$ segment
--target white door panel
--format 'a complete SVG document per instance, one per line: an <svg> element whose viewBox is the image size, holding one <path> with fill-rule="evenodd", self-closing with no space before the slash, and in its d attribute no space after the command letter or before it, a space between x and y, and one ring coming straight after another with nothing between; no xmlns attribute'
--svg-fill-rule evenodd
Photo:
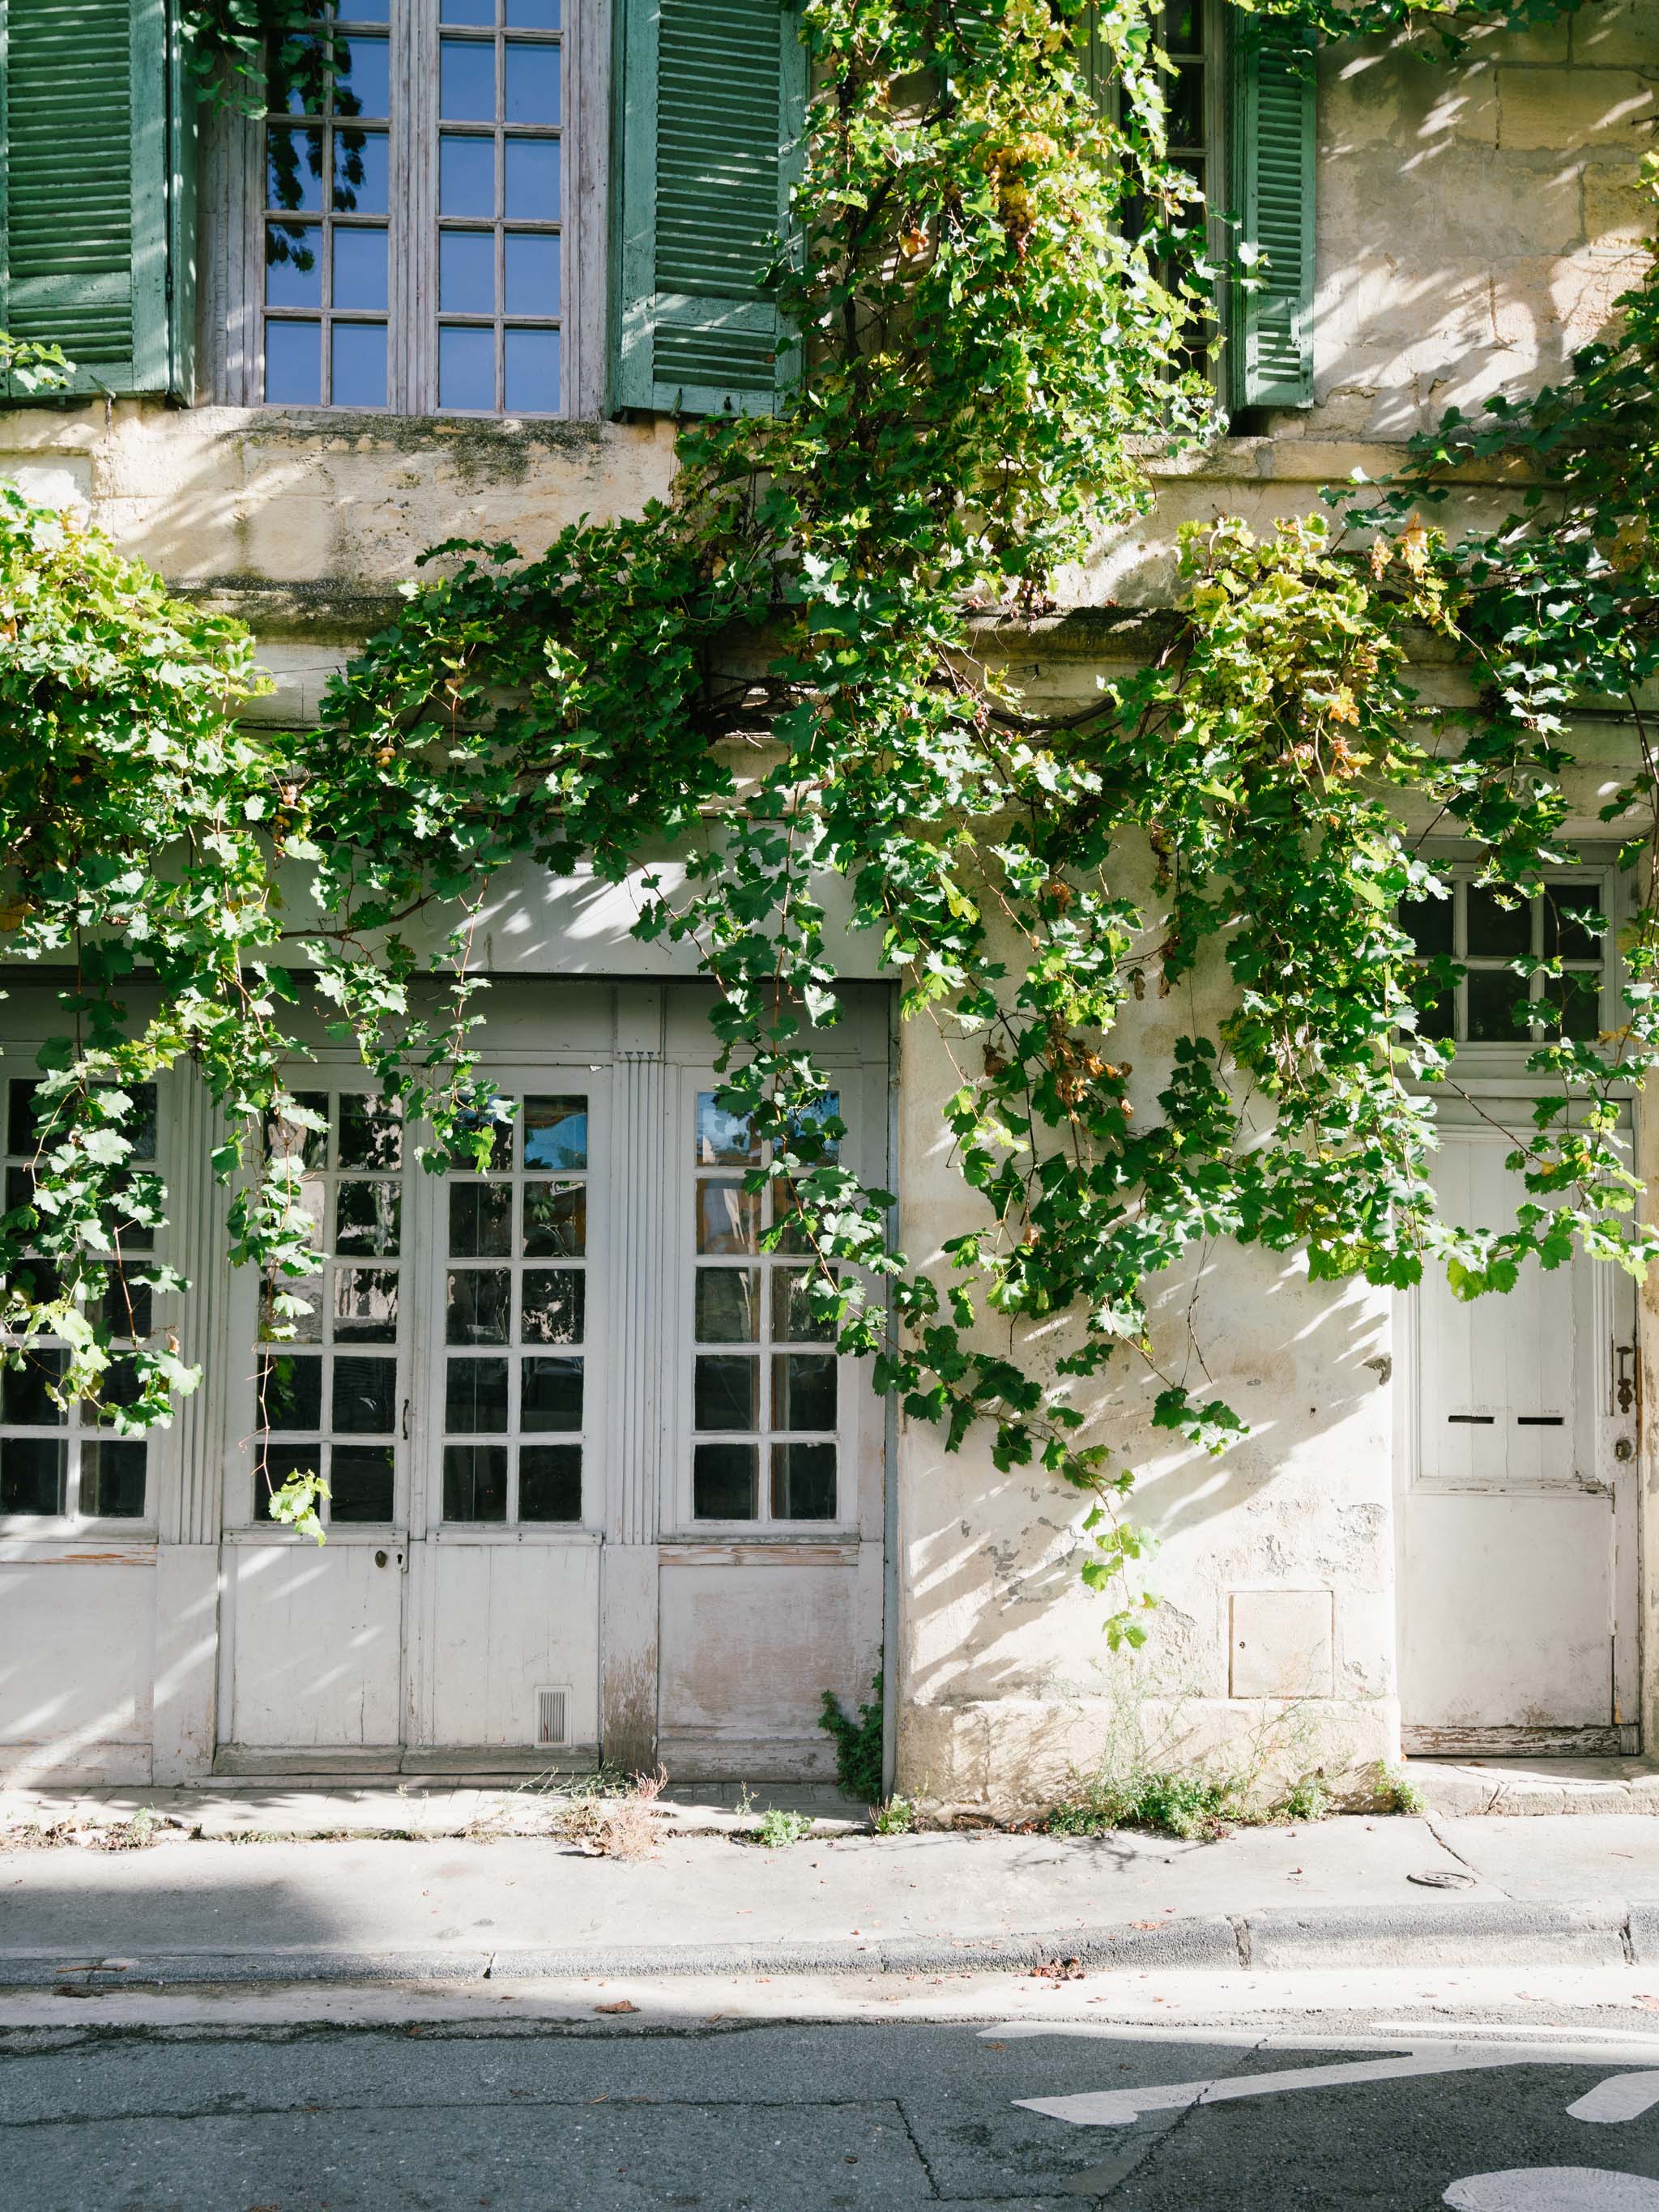
<svg viewBox="0 0 1659 2212"><path fill-rule="evenodd" d="M1411 1501L1411 1578L1401 1657L1402 1707L1412 1723L1433 1729L1606 1726L1612 1722L1613 1520L1610 1498L1594 1493L1506 1497L1419 1494Z"/></svg>
<svg viewBox="0 0 1659 2212"><path fill-rule="evenodd" d="M428 1547L428 1569L436 1578L431 1629L434 1652L433 1741L436 1747L533 1747L538 1742L538 1694L544 1688L565 1692L566 1744L592 1746L598 1739L599 1547L592 1546L444 1544Z"/></svg>
<svg viewBox="0 0 1659 2212"><path fill-rule="evenodd" d="M404 1579L396 1547L349 1545L337 1540L324 1547L229 1547L235 1662L232 1740L248 1748L395 1747L398 1741L401 1696L401 1611Z"/></svg>

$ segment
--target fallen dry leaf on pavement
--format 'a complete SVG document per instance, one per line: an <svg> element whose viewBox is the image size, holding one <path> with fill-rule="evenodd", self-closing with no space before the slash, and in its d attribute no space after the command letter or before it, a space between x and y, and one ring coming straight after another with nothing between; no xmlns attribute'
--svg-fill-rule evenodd
<svg viewBox="0 0 1659 2212"><path fill-rule="evenodd" d="M627 1999L616 2002L602 2004L595 2008L597 2013L609 2014L635 2014L640 2008Z"/></svg>

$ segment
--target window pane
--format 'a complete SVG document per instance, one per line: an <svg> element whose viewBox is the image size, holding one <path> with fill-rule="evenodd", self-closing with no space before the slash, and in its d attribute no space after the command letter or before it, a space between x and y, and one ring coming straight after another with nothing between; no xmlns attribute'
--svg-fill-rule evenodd
<svg viewBox="0 0 1659 2212"><path fill-rule="evenodd" d="M344 1434L391 1435L395 1428L396 1361L391 1358L336 1356L332 1380L332 1428Z"/></svg>
<svg viewBox="0 0 1659 2212"><path fill-rule="evenodd" d="M1418 1011L1417 1035L1425 1039L1441 1040L1452 1038L1455 1029L1455 994L1454 987L1441 984L1424 969L1412 969L1404 980Z"/></svg>
<svg viewBox="0 0 1659 2212"><path fill-rule="evenodd" d="M336 1271L334 1278L334 1334L336 1340L395 1343L398 1333L399 1276L395 1270L345 1267Z"/></svg>
<svg viewBox="0 0 1659 2212"><path fill-rule="evenodd" d="M521 1282L521 1340L526 1343L580 1344L585 1333L585 1275L574 1270L526 1269Z"/></svg>
<svg viewBox="0 0 1659 2212"><path fill-rule="evenodd" d="M576 1522L581 1519L581 1451L579 1446L526 1446L520 1448L519 1518L523 1522Z"/></svg>
<svg viewBox="0 0 1659 2212"><path fill-rule="evenodd" d="M1204 70L1200 65L1178 69L1172 88L1167 88L1169 143L1173 147L1200 147L1204 142Z"/></svg>
<svg viewBox="0 0 1659 2212"><path fill-rule="evenodd" d="M49 1439L0 1437L0 1513L58 1515L64 1512L66 1472L66 1448L64 1443Z"/></svg>
<svg viewBox="0 0 1659 2212"><path fill-rule="evenodd" d="M329 1474L331 1493L329 1516L331 1522L389 1522L394 1515L394 1456L392 1446L335 1446L331 1453Z"/></svg>
<svg viewBox="0 0 1659 2212"><path fill-rule="evenodd" d="M384 230L349 228L335 229L332 304L337 310L386 309L388 303L387 278L387 234ZM339 377L337 353L335 374Z"/></svg>
<svg viewBox="0 0 1659 2212"><path fill-rule="evenodd" d="M696 1187L696 1249L700 1253L714 1255L755 1253L758 1247L760 1194L746 1191L738 1182L712 1178L700 1181Z"/></svg>
<svg viewBox="0 0 1659 2212"><path fill-rule="evenodd" d="M443 24L489 27L494 25L496 20L495 0L442 0L441 20Z"/></svg>
<svg viewBox="0 0 1659 2212"><path fill-rule="evenodd" d="M791 1114L790 1119L790 1149L803 1153L813 1161L839 1159L839 1139L824 1135L825 1125L840 1117L840 1094L830 1091L808 1107Z"/></svg>
<svg viewBox="0 0 1659 2212"><path fill-rule="evenodd" d="M820 1293L827 1293L831 1285L820 1269L778 1268L772 1275L772 1335L775 1340L799 1342L832 1342L836 1333L833 1319L815 1320L813 1311L813 1289L816 1285Z"/></svg>
<svg viewBox="0 0 1659 2212"><path fill-rule="evenodd" d="M396 1170L401 1164L402 1121L396 1108L368 1094L345 1093L340 1097L338 1164L343 1170ZM338 243L343 237L372 235L384 242L384 233L366 234L337 233L337 275L338 265Z"/></svg>
<svg viewBox="0 0 1659 2212"><path fill-rule="evenodd" d="M255 1514L269 1510L271 1492L281 1488L290 1477L298 1474L318 1474L321 1468L321 1451L316 1444L299 1447L269 1447L259 1455L255 1476Z"/></svg>
<svg viewBox="0 0 1659 2212"><path fill-rule="evenodd" d="M772 1364L772 1427L787 1431L831 1431L836 1423L836 1359L833 1353L775 1355Z"/></svg>
<svg viewBox="0 0 1659 2212"><path fill-rule="evenodd" d="M495 404L494 369L494 334L492 331L447 327L440 331L440 376L439 403L441 409L492 411Z"/></svg>
<svg viewBox="0 0 1659 2212"><path fill-rule="evenodd" d="M40 1119L35 1103L40 1085L37 1079L21 1079L10 1081L8 1103L8 1150L15 1154L31 1154L36 1150L40 1136Z"/></svg>
<svg viewBox="0 0 1659 2212"><path fill-rule="evenodd" d="M580 1358L528 1357L521 1363L520 1425L524 1431L576 1431L582 1426L583 1362Z"/></svg>
<svg viewBox="0 0 1659 2212"><path fill-rule="evenodd" d="M504 215L513 220L556 221L559 216L561 174L560 142L556 140L512 140L504 143Z"/></svg>
<svg viewBox="0 0 1659 2212"><path fill-rule="evenodd" d="M1548 888L1545 893L1543 950L1547 954L1571 960L1599 960L1601 956L1601 939L1581 918L1599 916L1600 902L1592 889L1558 885Z"/></svg>
<svg viewBox="0 0 1659 2212"><path fill-rule="evenodd" d="M507 1362L503 1358L464 1359L450 1358L447 1364L445 1427L449 1432L477 1434L501 1433L507 1428Z"/></svg>
<svg viewBox="0 0 1659 2212"><path fill-rule="evenodd" d="M757 1426L758 1361L753 1357L737 1355L699 1355L695 1361L694 1426L700 1431L750 1430Z"/></svg>
<svg viewBox="0 0 1659 2212"><path fill-rule="evenodd" d="M557 331L507 329L504 335L504 406L507 411L523 413L555 413L560 405L560 334Z"/></svg>
<svg viewBox="0 0 1659 2212"><path fill-rule="evenodd" d="M336 46L336 79L333 90L333 106L336 116L361 116L384 118L389 116L389 41L385 38L353 36L338 38Z"/></svg>
<svg viewBox="0 0 1659 2212"><path fill-rule="evenodd" d="M717 1103L717 1093L702 1091L697 1095L696 1111L695 1158L698 1165L758 1164L761 1147L752 1135L749 1118L734 1115Z"/></svg>
<svg viewBox="0 0 1659 2212"><path fill-rule="evenodd" d="M560 312L560 238L556 234L507 233L505 237L504 309L507 314L542 317L556 316Z"/></svg>
<svg viewBox="0 0 1659 2212"><path fill-rule="evenodd" d="M495 141L444 133L440 141L440 211L441 216L491 218L495 215Z"/></svg>
<svg viewBox="0 0 1659 2212"><path fill-rule="evenodd" d="M319 404L321 397L321 369L320 325L316 323L266 321L265 327L265 400L270 404Z"/></svg>
<svg viewBox="0 0 1659 2212"><path fill-rule="evenodd" d="M380 216L389 212L389 169L387 134L346 127L335 129L333 138L332 205L337 211Z"/></svg>
<svg viewBox="0 0 1659 2212"><path fill-rule="evenodd" d="M523 1110L525 1167L571 1170L586 1169L588 1147L587 1102L584 1097L531 1097L526 1098Z"/></svg>
<svg viewBox="0 0 1659 2212"><path fill-rule="evenodd" d="M693 1512L699 1519L753 1520L757 1512L757 1449L752 1443L698 1443L694 1451Z"/></svg>
<svg viewBox="0 0 1659 2212"><path fill-rule="evenodd" d="M313 33L294 41L287 53L276 51L268 76L268 105L276 113L321 114L325 106L327 70L323 40Z"/></svg>
<svg viewBox="0 0 1659 2212"><path fill-rule="evenodd" d="M440 309L445 313L493 315L495 312L495 233L442 232L440 240Z"/></svg>
<svg viewBox="0 0 1659 2212"><path fill-rule="evenodd" d="M1401 927L1411 937L1419 951L1428 956L1454 953L1454 902L1450 897L1402 902L1397 912Z"/></svg>
<svg viewBox="0 0 1659 2212"><path fill-rule="evenodd" d="M321 1358L273 1352L261 1359L259 1398L260 1425L269 1430L314 1431L321 1429Z"/></svg>
<svg viewBox="0 0 1659 2212"><path fill-rule="evenodd" d="M400 1243L401 1192L396 1184L386 1182L342 1181L337 1189L335 1249L343 1253L371 1253L380 1256L397 1256Z"/></svg>
<svg viewBox="0 0 1659 2212"><path fill-rule="evenodd" d="M1531 909L1528 904L1516 901L1511 894L1508 907L1502 906L1494 892L1471 886L1467 894L1468 950L1471 955L1510 957L1531 951Z"/></svg>
<svg viewBox="0 0 1659 2212"><path fill-rule="evenodd" d="M755 1342L758 1335L758 1273L756 1270L703 1267L696 1270L695 1334L699 1342Z"/></svg>
<svg viewBox="0 0 1659 2212"><path fill-rule="evenodd" d="M496 115L495 42L444 39L440 41L440 113L444 120L493 121Z"/></svg>
<svg viewBox="0 0 1659 2212"><path fill-rule="evenodd" d="M1468 979L1468 1039L1476 1042L1526 1042L1527 1027L1517 1024L1514 1009L1528 996L1526 981L1506 969L1470 971ZM1529 1018L1523 1009L1520 1021L1523 1025Z"/></svg>
<svg viewBox="0 0 1659 2212"><path fill-rule="evenodd" d="M452 1445L445 1447L443 1514L445 1520L479 1522L502 1522L506 1516L507 1455L503 1446Z"/></svg>
<svg viewBox="0 0 1659 2212"><path fill-rule="evenodd" d="M506 21L514 28L556 30L561 27L561 0L507 0Z"/></svg>
<svg viewBox="0 0 1659 2212"><path fill-rule="evenodd" d="M1601 1030L1601 980L1599 973L1569 970L1559 978L1545 978L1543 984L1545 1009L1541 1018L1566 1037L1583 1041L1595 1040Z"/></svg>
<svg viewBox="0 0 1659 2212"><path fill-rule="evenodd" d="M274 126L266 131L267 205L287 211L320 211L323 204L324 131L318 127L290 128Z"/></svg>
<svg viewBox="0 0 1659 2212"><path fill-rule="evenodd" d="M483 1184L455 1184L449 1190L449 1251L455 1257L506 1256L510 1253L513 1191L511 1183L504 1181Z"/></svg>
<svg viewBox="0 0 1659 2212"><path fill-rule="evenodd" d="M122 1269L114 1268L103 1298L102 1313L105 1323L114 1336L137 1338L149 1334L152 1326L152 1293L149 1286L130 1279Z"/></svg>
<svg viewBox="0 0 1659 2212"><path fill-rule="evenodd" d="M550 125L559 120L561 49L557 46L507 40L505 43L505 119L510 124Z"/></svg>
<svg viewBox="0 0 1659 2212"><path fill-rule="evenodd" d="M580 1257L586 1248L586 1188L532 1181L525 1182L523 1199L523 1249L526 1256Z"/></svg>
<svg viewBox="0 0 1659 2212"><path fill-rule="evenodd" d="M508 1341L511 1277L508 1270L472 1269L449 1273L446 1339L451 1344L504 1344Z"/></svg>
<svg viewBox="0 0 1659 2212"><path fill-rule="evenodd" d="M265 300L268 307L319 307L322 305L321 231L314 226L283 225L269 227L266 238Z"/></svg>
<svg viewBox="0 0 1659 2212"><path fill-rule="evenodd" d="M63 1352L46 1349L27 1352L21 1369L8 1365L0 1375L0 1417L7 1425L27 1426L58 1426L64 1424L66 1413L49 1396L50 1387L61 1384L67 1357Z"/></svg>
<svg viewBox="0 0 1659 2212"><path fill-rule="evenodd" d="M775 1518L791 1520L834 1520L836 1508L836 1445L822 1443L775 1443L772 1448L772 1514Z"/></svg>
<svg viewBox="0 0 1659 2212"><path fill-rule="evenodd" d="M386 330L385 325L361 325L335 322L332 328L331 401L337 406L384 407L386 395Z"/></svg>
<svg viewBox="0 0 1659 2212"><path fill-rule="evenodd" d="M263 1140L267 1158L295 1161L306 1167L321 1168L326 1165L330 1100L326 1092L305 1091L291 1093L294 1115L272 1113L267 1116ZM302 1113L312 1118L305 1122L297 1118Z"/></svg>
<svg viewBox="0 0 1659 2212"><path fill-rule="evenodd" d="M82 1445L79 1504L80 1514L89 1517L142 1518L144 1501L147 1452L143 1443L100 1441Z"/></svg>
<svg viewBox="0 0 1659 2212"><path fill-rule="evenodd" d="M320 1343L322 1337L322 1307L325 1286L321 1277L295 1278L264 1278L260 1284L258 1333L261 1340L299 1343ZM297 1315L278 1311L275 1302L278 1296L298 1302L304 1310ZM285 1334L277 1339L278 1329Z"/></svg>

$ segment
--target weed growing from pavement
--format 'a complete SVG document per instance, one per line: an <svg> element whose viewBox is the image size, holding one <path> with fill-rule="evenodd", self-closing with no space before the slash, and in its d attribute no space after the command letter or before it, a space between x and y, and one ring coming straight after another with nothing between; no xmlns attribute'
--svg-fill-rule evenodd
<svg viewBox="0 0 1659 2212"><path fill-rule="evenodd" d="M635 1862L652 1855L659 1838L654 1802L667 1783L666 1769L659 1765L653 1774L635 1773L624 1790L571 1797L556 1817L551 1832L574 1845L586 1856L605 1856Z"/></svg>
<svg viewBox="0 0 1659 2212"><path fill-rule="evenodd" d="M1418 1817L1427 1810L1427 1802L1421 1790L1398 1767L1379 1759L1375 1769L1375 1809L1383 1813Z"/></svg>
<svg viewBox="0 0 1659 2212"><path fill-rule="evenodd" d="M798 1844L811 1833L813 1824L810 1816L803 1813L770 1806L763 1814L758 1826L753 1832L754 1840L769 1849L786 1848Z"/></svg>
<svg viewBox="0 0 1659 2212"><path fill-rule="evenodd" d="M872 1832L881 1836L908 1834L916 1826L917 1808L915 1801L896 1795L872 1807L870 1818Z"/></svg>

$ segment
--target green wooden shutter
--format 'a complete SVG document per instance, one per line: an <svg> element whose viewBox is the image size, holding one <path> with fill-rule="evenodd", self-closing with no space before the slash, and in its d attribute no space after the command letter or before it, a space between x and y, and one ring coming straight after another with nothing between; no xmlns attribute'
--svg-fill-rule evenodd
<svg viewBox="0 0 1659 2212"><path fill-rule="evenodd" d="M1316 95L1311 40L1256 17L1239 17L1234 31L1229 125L1232 204L1239 218L1241 242L1257 247L1267 264L1258 285L1235 288L1229 333L1230 397L1233 407L1307 407L1313 400L1313 299L1315 276Z"/></svg>
<svg viewBox="0 0 1659 2212"><path fill-rule="evenodd" d="M614 311L612 398L616 406L703 413L769 410L799 366L760 277L776 252L770 241L784 232L805 106L805 57L792 11L779 0L620 0L615 143L621 165Z"/></svg>
<svg viewBox="0 0 1659 2212"><path fill-rule="evenodd" d="M73 390L118 393L171 393L188 398L193 299L194 116L167 0L0 0L0 327L14 337L58 343L76 366Z"/></svg>

